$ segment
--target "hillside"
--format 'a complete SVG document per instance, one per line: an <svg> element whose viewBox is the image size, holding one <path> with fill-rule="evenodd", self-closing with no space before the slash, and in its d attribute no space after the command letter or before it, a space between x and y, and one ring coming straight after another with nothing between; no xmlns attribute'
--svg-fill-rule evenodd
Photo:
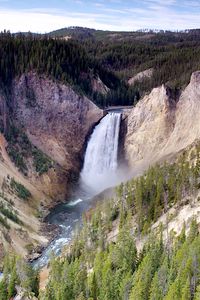
<svg viewBox="0 0 200 300"><path fill-rule="evenodd" d="M1 44L1 55L2 59L1 68L1 79L7 85L15 76L34 69L64 83L72 85L79 93L83 93L93 100L96 104L104 107L110 105L131 105L136 103L145 93L150 92L152 88L157 87L164 83L173 89L175 94L178 95L179 91L188 84L192 72L196 71L200 68L199 53L200 49L199 38L199 30L194 30L183 32L172 32L164 31L156 32L152 31L146 32L109 32L77 27L62 29L45 36L32 34L24 34L11 35L8 33L2 33L0 38ZM153 71L152 76L135 81L133 85L129 86L128 81L141 72L144 72L151 68ZM107 89L105 94L105 88L95 89L96 83L100 80ZM16 61L16 56L21 58Z"/></svg>
<svg viewBox="0 0 200 300"><path fill-rule="evenodd" d="M187 39L191 40L195 39L198 40L200 32L200 29L197 29L181 31L153 30L147 29L149 30L127 31L121 31L97 30L90 28L74 26L63 28L51 32L46 35L55 38L63 38L66 36L76 39L84 39L82 40L91 39L98 40L123 41L127 39L132 40L149 40L157 38L158 40L164 37L165 42L181 40L187 40Z"/></svg>
<svg viewBox="0 0 200 300"><path fill-rule="evenodd" d="M151 91L152 88L165 84L174 89L175 93L177 93L189 83L191 73L199 69L200 65L199 56L200 58L200 45L198 35L182 34L178 35L172 33L166 34L159 33L151 35L149 33L149 38L136 40L132 39L118 39L110 41L105 40L101 41L85 41L85 46L91 56L95 58L102 65L116 74L120 78L127 82L134 76L141 72L153 68L153 73L151 77L136 81L125 93L122 88L119 92L121 96L113 95L113 97L117 96L127 98L130 93L132 96L132 100L136 96L136 101L147 92Z"/></svg>
<svg viewBox="0 0 200 300"><path fill-rule="evenodd" d="M125 79L131 77L141 71L143 71L149 68L154 68L156 71L151 82L144 84L144 90L153 88L157 85L168 82L179 88L184 84L188 82L191 73L199 68L199 41L200 31L199 29L176 32L164 31L155 31L151 30L147 31L125 32L117 32L96 30L88 28L74 27L64 28L49 34L51 37L58 38L67 36L74 40L81 41L85 46L90 55L99 61L104 66L110 70L115 71L117 75ZM173 68L173 72L169 71Z"/></svg>
<svg viewBox="0 0 200 300"><path fill-rule="evenodd" d="M121 299L156 300L163 299L168 300L177 299L199 299L199 283L198 268L200 262L199 251L200 244L198 227L200 206L199 201L199 144L195 144L179 155L173 164L166 163L152 167L141 176L121 185L117 189L116 197L112 199L106 199L91 211L90 215L85 216L83 228L75 234L73 243L64 250L60 258L52 258L47 286L45 290L40 292L40 299L54 299L58 300L71 299ZM38 285L32 285L30 280L35 283L34 273L23 273L27 281L26 286L22 281L20 273L9 270L14 282L19 280L21 286L28 291L38 294ZM14 268L20 263L14 261L7 259ZM6 287L1 287L0 292L4 291Z"/></svg>
<svg viewBox="0 0 200 300"><path fill-rule="evenodd" d="M81 42L89 56L96 61L107 70L112 71L119 79L123 80L123 84L116 89L111 90L107 98L108 104L131 105L139 100L145 93L149 93L152 89L161 85L166 84L174 90L175 95L178 95L180 91L188 84L192 73L200 68L200 55L199 30L190 30L183 32L157 31L119 32L109 32L77 27L65 28L49 34L59 39L62 37L67 36L74 40ZM151 68L153 71L152 76L135 81L129 88L127 82L141 72L144 72Z"/></svg>
<svg viewBox="0 0 200 300"><path fill-rule="evenodd" d="M180 91L188 84L192 73L200 68L200 45L199 38L200 34L198 29L179 32L162 31L155 31L151 30L147 31L127 32L111 32L79 27L70 27L61 29L50 33L44 37L30 34L26 34L26 39L44 39L51 38L49 47L54 51L63 45L73 48L72 53L76 48L80 52L78 61L76 54L70 62L74 64L76 69L82 59L84 60L84 66L92 69L96 68L92 73L100 77L104 84L109 88L107 96L92 91L91 86L91 80L92 74L88 76L77 76L79 70L74 74L62 64L62 61L57 62L59 66L55 71L55 59L50 70L41 70L60 79L74 84L80 90L87 94L94 102L101 106L114 105L131 105L136 103L144 94L149 93L152 89L166 83L173 90L175 95L178 95ZM133 85L129 86L128 83L133 78L142 72L145 72L150 69L153 71L152 76L143 78L143 80L135 80ZM44 48L45 52L41 58L48 54ZM87 68L82 70L88 74ZM67 74L61 76L61 71ZM16 35L19 39L21 35ZM50 60L47 56L47 61ZM80 65L83 66L83 61ZM40 63L42 67L43 62Z"/></svg>
<svg viewBox="0 0 200 300"><path fill-rule="evenodd" d="M111 89L116 89L117 86L120 86L120 80L110 71L103 67L94 59L88 56L87 52L78 41L68 41L51 39L47 37L36 36L31 34L27 36L22 34L15 36L7 32L0 34L0 84L5 93L9 93L9 88L15 78L27 72L34 71L41 75L45 75L50 78L61 83L72 86L80 96L85 95L101 106L103 106L106 99L105 91ZM100 89L97 88L99 82Z"/></svg>
<svg viewBox="0 0 200 300"><path fill-rule="evenodd" d="M25 257L33 258L35 254L34 253L40 252L42 248L46 245L51 236L46 235L46 233L42 232L41 222L39 218L42 213L40 209L41 199L43 199L43 205L47 204L49 199L43 192L38 190L33 184L18 171L10 159L6 151L7 143L1 133L0 138L0 234L1 238L0 247L0 262L6 253L15 251Z"/></svg>

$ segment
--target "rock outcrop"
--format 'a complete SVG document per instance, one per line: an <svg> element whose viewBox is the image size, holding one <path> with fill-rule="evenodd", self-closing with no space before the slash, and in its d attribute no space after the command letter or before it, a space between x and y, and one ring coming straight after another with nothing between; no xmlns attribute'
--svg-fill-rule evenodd
<svg viewBox="0 0 200 300"><path fill-rule="evenodd" d="M191 144L196 140L200 139L200 72L196 72L192 74L190 83L182 93L179 98L175 100L167 87L163 86L153 89L151 93L143 98L131 111L126 121L127 123L127 133L125 139L125 156L129 163L129 165L135 168L145 168L149 165L158 161L168 156L174 155Z"/></svg>
<svg viewBox="0 0 200 300"><path fill-rule="evenodd" d="M93 78L92 83L93 91L96 92L103 94L101 95L106 95L108 93L109 89L102 81L98 75L96 78Z"/></svg>
<svg viewBox="0 0 200 300"><path fill-rule="evenodd" d="M70 86L59 84L50 80L43 76L39 76L35 73L31 73L22 76L19 80L15 80L13 87L13 93L12 97L13 101L13 105L14 117L18 123L24 127L32 143L48 155L55 161L62 166L66 168L74 168L77 164L77 158L80 154L86 137L93 126L103 115L102 111L86 97L76 94ZM27 98L27 91L32 91L33 103L28 103L32 100Z"/></svg>
<svg viewBox="0 0 200 300"><path fill-rule="evenodd" d="M32 72L15 79L9 89L9 94L0 90L0 127L2 134L0 134L0 201L2 205L15 213L19 217L15 221L8 219L7 223L0 222L0 235L2 243L3 252L12 249L24 256L32 259L36 257L40 254L41 250L53 236L54 230L41 226L43 219L50 209L62 200L66 201L72 182L77 179L81 166L85 144L94 126L103 116L103 112L87 98L78 94L69 86L64 85ZM43 153L47 155L52 163L48 170L41 174L35 169L34 164L33 149L36 149L41 156L39 149ZM22 174L15 164L17 162L8 155L10 143L13 146L12 151L16 151L13 156L19 162L19 153L24 156L27 168L26 174ZM28 192L32 195L26 200L22 199L16 186L23 191ZM16 132L20 132L20 139L16 139ZM4 137L9 137L8 142ZM23 141L23 147L19 144Z"/></svg>
<svg viewBox="0 0 200 300"><path fill-rule="evenodd" d="M6 127L6 114L8 119L12 119L16 127L24 129L31 143L47 155L56 163L56 167L51 169L40 177L29 170L29 175L31 182L44 192L54 199L65 200L68 193L69 185L78 175L81 167L84 145L94 125L100 120L104 113L100 109L86 97L78 94L69 86L59 83L33 72L29 72L14 80L11 89L9 102L12 110L9 117L5 107L5 99L1 98L0 104L2 126Z"/></svg>
<svg viewBox="0 0 200 300"><path fill-rule="evenodd" d="M128 80L128 84L130 85L134 85L135 83L135 82L139 81L140 82L144 80L144 79L148 79L152 77L154 70L155 69L151 68L146 70L145 70L141 72L140 72L133 77Z"/></svg>

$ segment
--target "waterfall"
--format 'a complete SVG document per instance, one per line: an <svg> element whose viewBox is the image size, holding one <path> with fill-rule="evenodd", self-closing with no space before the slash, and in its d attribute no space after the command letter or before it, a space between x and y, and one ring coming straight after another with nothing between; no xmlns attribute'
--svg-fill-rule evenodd
<svg viewBox="0 0 200 300"><path fill-rule="evenodd" d="M73 231L81 219L82 214L90 208L90 200L92 200L93 196L107 188L115 185L122 181L120 178L120 173L117 162L118 154L118 144L121 114L119 113L108 113L95 128L89 140L86 151L83 168L80 175L80 184L74 196L70 202L58 205L57 210L53 210L49 216L48 223L59 225L61 229L61 233L50 244L44 251L41 257L34 262L33 264L35 268L41 267L47 265L47 264L53 251L56 255L60 254L62 247L68 243L73 237Z"/></svg>
<svg viewBox="0 0 200 300"><path fill-rule="evenodd" d="M85 155L83 168L81 172L81 183L88 187L95 193L99 192L115 183L116 174L118 163L117 161L118 157L118 144L119 134L121 115L120 113L108 113L100 122L95 128L92 134L88 143Z"/></svg>

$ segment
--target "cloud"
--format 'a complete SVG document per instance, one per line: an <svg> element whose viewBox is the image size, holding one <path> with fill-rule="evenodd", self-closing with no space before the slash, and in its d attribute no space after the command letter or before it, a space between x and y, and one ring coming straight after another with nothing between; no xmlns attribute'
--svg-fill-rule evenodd
<svg viewBox="0 0 200 300"><path fill-rule="evenodd" d="M46 33L61 28L71 26L80 26L105 30L122 31L130 31L144 28L157 29L165 29L178 30L200 27L200 19L199 10L195 9L189 11L185 10L176 10L177 1L173 0L166 1L162 0L134 0L136 4L141 3L134 6L128 5L129 1L124 1L121 6L115 5L105 5L105 1L101 0L97 1L93 2L93 10L91 5L89 12L84 12L82 8L78 12L71 10L72 11L52 7L48 8L41 8L23 9L19 10L15 9L0 9L0 30L7 29L11 30L12 32L23 31L28 31ZM191 1L194 7L199 3L195 0ZM106 0L109 2L114 1L119 3L121 0ZM82 4L82 0L75 0L74 3L78 1ZM181 5L185 5L184 0Z"/></svg>
<svg viewBox="0 0 200 300"><path fill-rule="evenodd" d="M152 3L162 6L170 6L175 4L178 2L175 0L146 0L147 3Z"/></svg>
<svg viewBox="0 0 200 300"><path fill-rule="evenodd" d="M37 11L37 9L33 11L29 10L18 11L12 10L4 10L0 9L0 30L5 30L3 29L11 30L11 32L26 31L30 31L38 33L46 33L56 29L71 26L81 26L99 29L108 30L116 30L120 28L115 24L117 20L111 16L107 21L105 14L100 14L78 13L58 14L54 14L49 12Z"/></svg>

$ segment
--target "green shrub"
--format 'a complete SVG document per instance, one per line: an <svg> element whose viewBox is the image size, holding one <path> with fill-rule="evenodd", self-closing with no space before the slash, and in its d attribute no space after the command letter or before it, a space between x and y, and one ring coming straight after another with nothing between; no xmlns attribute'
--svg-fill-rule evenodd
<svg viewBox="0 0 200 300"><path fill-rule="evenodd" d="M34 148L34 150L32 152L34 162L34 166L36 170L37 173L39 173L39 175L43 175L42 174L47 172L52 166L52 161L41 151L36 148Z"/></svg>
<svg viewBox="0 0 200 300"><path fill-rule="evenodd" d="M21 225L23 224L22 222L16 214L16 213L9 209L4 206L3 203L0 203L0 212L6 217L16 223Z"/></svg>
<svg viewBox="0 0 200 300"><path fill-rule="evenodd" d="M25 162L23 157L21 153L16 151L16 149L14 147L10 146L8 150L8 153L11 159L19 170L23 173L26 174L27 169L28 170Z"/></svg>
<svg viewBox="0 0 200 300"><path fill-rule="evenodd" d="M12 124L10 126L6 135L6 138L8 142L8 145L7 150L9 155L11 159L19 170L25 175L27 175L28 169L26 162L29 158L33 158L33 165L36 171L40 175L47 172L52 166L52 162L49 157L48 157L41 151L31 144L26 134L23 130L17 128Z"/></svg>
<svg viewBox="0 0 200 300"><path fill-rule="evenodd" d="M7 222L7 218L6 217L2 217L0 214L0 223L5 227L8 229L10 229L10 227L8 223Z"/></svg>
<svg viewBox="0 0 200 300"><path fill-rule="evenodd" d="M23 185L15 181L13 177L11 180L11 189L12 187L15 191L18 197L24 200L28 200L31 196L31 194L29 190Z"/></svg>

